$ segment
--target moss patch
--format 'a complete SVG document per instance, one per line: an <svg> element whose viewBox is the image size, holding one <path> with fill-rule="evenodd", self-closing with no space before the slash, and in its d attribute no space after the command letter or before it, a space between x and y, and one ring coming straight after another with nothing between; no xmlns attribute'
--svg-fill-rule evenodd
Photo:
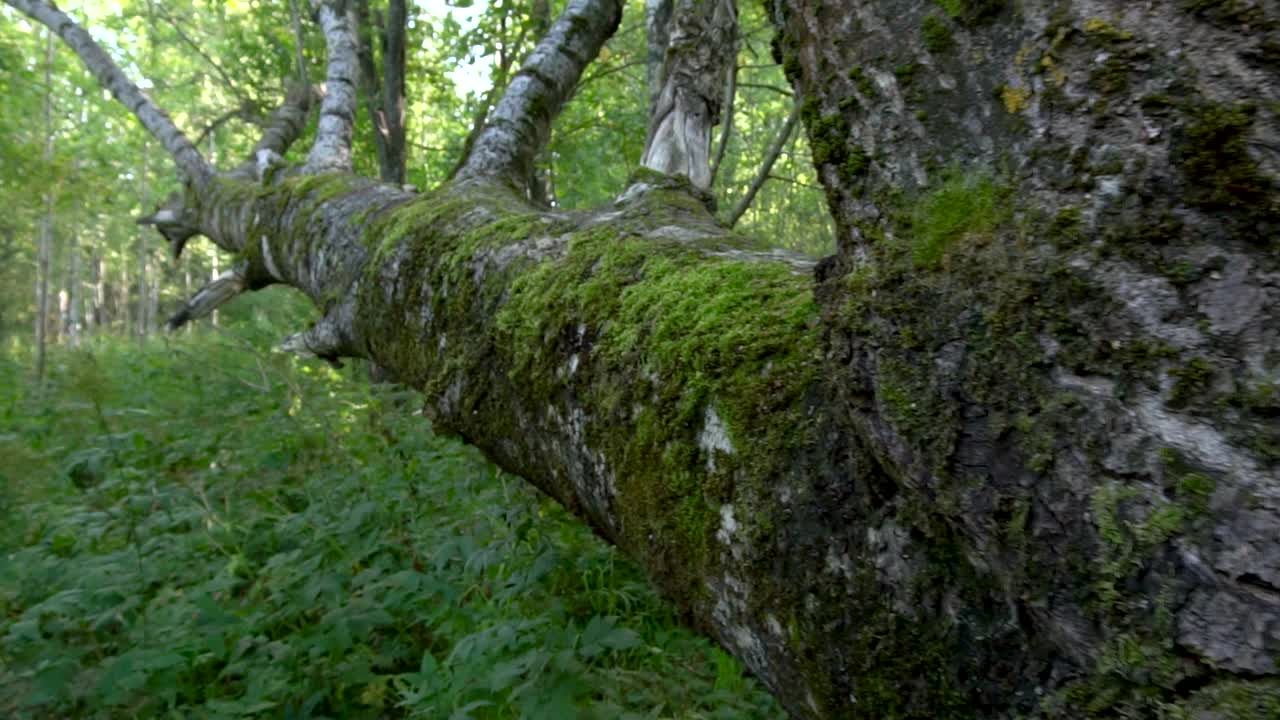
<svg viewBox="0 0 1280 720"><path fill-rule="evenodd" d="M921 25L921 35L924 45L929 52L935 54L944 53L954 45L954 40L950 29L945 21L933 15L929 15L924 18Z"/></svg>
<svg viewBox="0 0 1280 720"><path fill-rule="evenodd" d="M949 246L964 237L988 234L1010 217L1005 194L996 184L991 174L983 171L964 172L953 170L944 175L941 185L919 199L911 216L911 234L912 256L918 266L937 267Z"/></svg>
<svg viewBox="0 0 1280 720"><path fill-rule="evenodd" d="M1275 213L1274 184L1259 168L1246 147L1256 114L1255 107L1247 104L1231 106L1209 103L1188 107L1189 122L1183 138L1175 147L1173 157L1181 166L1188 179L1188 198L1192 203L1209 208L1260 210Z"/></svg>

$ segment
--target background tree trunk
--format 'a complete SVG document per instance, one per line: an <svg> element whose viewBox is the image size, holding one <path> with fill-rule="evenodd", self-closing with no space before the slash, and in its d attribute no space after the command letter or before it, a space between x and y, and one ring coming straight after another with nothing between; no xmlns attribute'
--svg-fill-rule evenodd
<svg viewBox="0 0 1280 720"><path fill-rule="evenodd" d="M82 310L83 301L80 256L81 251L78 234L74 228L68 233L67 251L68 255L68 269L67 273L68 291L68 318L66 332L67 341L73 347L78 347L82 336L83 327Z"/></svg>
<svg viewBox="0 0 1280 720"><path fill-rule="evenodd" d="M48 342L49 278L53 240L53 224L54 220L53 191L47 188L43 194L44 210L40 223L36 279L36 306L35 331L37 356L35 371L37 386L42 386L45 375L47 346ZM44 74L45 88L43 115L45 138L43 157L47 163L52 159L55 134L52 117L52 70L56 47L53 31L47 31Z"/></svg>
<svg viewBox="0 0 1280 720"><path fill-rule="evenodd" d="M134 247L136 274L136 281L132 284L136 289L136 313L134 317L134 330L138 339L143 340L149 335L154 324L154 319L151 314L149 245L152 237L147 228L139 225L138 234ZM151 151L149 142L143 145L139 182L144 208L152 205L150 169L151 165Z"/></svg>

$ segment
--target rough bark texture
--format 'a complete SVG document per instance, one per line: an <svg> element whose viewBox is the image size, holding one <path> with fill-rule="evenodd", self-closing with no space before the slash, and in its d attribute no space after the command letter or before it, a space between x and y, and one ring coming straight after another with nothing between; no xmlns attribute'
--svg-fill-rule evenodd
<svg viewBox="0 0 1280 720"><path fill-rule="evenodd" d="M1276 128L1275 4L1237 0L1150 3L969 0L796 0L774 5L779 55L803 103L802 115L841 235L838 254L815 268L727 233L705 210L705 195L686 182L642 170L615 205L580 214L537 210L518 191L566 93L617 21L616 5L576 0L522 70L458 179L424 196L343 174L214 178L187 200L190 225L236 255L246 289L282 282L307 292L324 317L286 344L324 357L365 356L424 391L436 429L457 432L564 503L640 562L690 619L741 658L797 717L920 718L996 717L1271 718L1280 714L1280 345Z"/></svg>
<svg viewBox="0 0 1280 720"><path fill-rule="evenodd" d="M782 28L776 50L805 104L804 121L840 232L839 252L820 271L819 294L835 423L853 432L892 480L878 501L849 480L846 492L874 512L844 512L863 538L832 538L832 551L878 582L890 612L849 614L849 632L876 637L886 656L937 657L929 686L880 710L867 696L882 668L847 673L841 685L860 699L852 714L940 716L946 685L957 702L950 714L1232 718L1275 717L1280 713L1280 326L1280 198L1277 194L1280 38L1276 3L1245 0L1153 2L798 0L772 6ZM937 638L924 649L914 635L921 627ZM844 586L832 571L830 593Z"/></svg>

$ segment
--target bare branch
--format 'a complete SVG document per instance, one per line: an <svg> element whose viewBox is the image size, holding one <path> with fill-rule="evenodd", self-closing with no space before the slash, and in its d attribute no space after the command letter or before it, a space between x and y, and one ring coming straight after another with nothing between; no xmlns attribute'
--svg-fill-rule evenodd
<svg viewBox="0 0 1280 720"><path fill-rule="evenodd" d="M163 146L183 173L198 187L206 185L213 176L213 170L188 138L176 127L171 118L136 86L86 31L68 16L44 0L4 0L10 5L51 29L72 49L102 86L137 117L141 123Z"/></svg>
<svg viewBox="0 0 1280 720"><path fill-rule="evenodd" d="M786 97L793 97L793 93L788 89L773 85L758 83L742 82L739 86L746 88L750 88L768 90L782 95Z"/></svg>
<svg viewBox="0 0 1280 720"><path fill-rule="evenodd" d="M316 93L315 88L304 85L294 85L290 90L285 102L271 116L262 137L255 146L250 159L256 161L263 151L269 151L282 157L305 129L312 100Z"/></svg>
<svg viewBox="0 0 1280 720"><path fill-rule="evenodd" d="M204 51L203 47L188 35L183 29L180 22L160 3L154 3L149 6L160 14L160 15L176 34L178 38L210 66L216 73L223 83L236 95L244 100L248 97L241 89L239 85L222 66L212 57Z"/></svg>
<svg viewBox="0 0 1280 720"><path fill-rule="evenodd" d="M176 330L188 322L205 316L247 290L247 263L240 262L201 289L176 312L166 323L169 330Z"/></svg>
<svg viewBox="0 0 1280 720"><path fill-rule="evenodd" d="M468 156L458 177L504 177L515 187L524 187L535 158L549 140L551 124L569 98L583 70L597 55L604 43L616 29L621 18L622 4L621 0L572 0L517 73Z"/></svg>
<svg viewBox="0 0 1280 720"><path fill-rule="evenodd" d="M350 171L352 167L351 149L356 107L356 82L359 72L354 18L346 3L327 0L318 3L318 18L326 40L327 56L327 72L324 98L322 102L315 140L304 166L304 172Z"/></svg>
<svg viewBox="0 0 1280 720"><path fill-rule="evenodd" d="M744 196L735 205L728 216L727 223L732 229L750 206L759 191L770 177L773 166L790 138L798 121L800 105L795 104L783 127L779 131L772 144L766 154L760 168Z"/></svg>
<svg viewBox="0 0 1280 720"><path fill-rule="evenodd" d="M605 77L645 64L645 61L639 60L635 60L601 70L582 78L575 87L574 95L590 84Z"/></svg>
<svg viewBox="0 0 1280 720"><path fill-rule="evenodd" d="M225 112L217 117L203 128L193 143L198 147L211 134L233 119L238 119L255 124L263 122L250 102L246 101L240 105Z"/></svg>
<svg viewBox="0 0 1280 720"><path fill-rule="evenodd" d="M733 130L734 110L737 88L738 67L735 62L726 72L727 80L724 103L724 115L717 150L712 164L708 186L714 185L717 176L727 151L728 142ZM737 25L734 26L735 37L734 48L730 54L736 56L737 43L736 39Z"/></svg>

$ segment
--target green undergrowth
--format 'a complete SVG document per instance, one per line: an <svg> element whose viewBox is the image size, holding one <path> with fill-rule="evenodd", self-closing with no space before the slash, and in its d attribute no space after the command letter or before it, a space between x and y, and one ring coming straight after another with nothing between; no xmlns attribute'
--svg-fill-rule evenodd
<svg viewBox="0 0 1280 720"><path fill-rule="evenodd" d="M53 355L50 383L42 398L26 382L25 359L0 359L0 716L16 718L77 717L737 718L778 716L773 700L726 655L684 630L634 567L520 479L502 473L466 446L433 435L414 412L417 396L371 387L359 377L252 348L268 347L275 334L220 331L138 346L106 341Z"/></svg>

